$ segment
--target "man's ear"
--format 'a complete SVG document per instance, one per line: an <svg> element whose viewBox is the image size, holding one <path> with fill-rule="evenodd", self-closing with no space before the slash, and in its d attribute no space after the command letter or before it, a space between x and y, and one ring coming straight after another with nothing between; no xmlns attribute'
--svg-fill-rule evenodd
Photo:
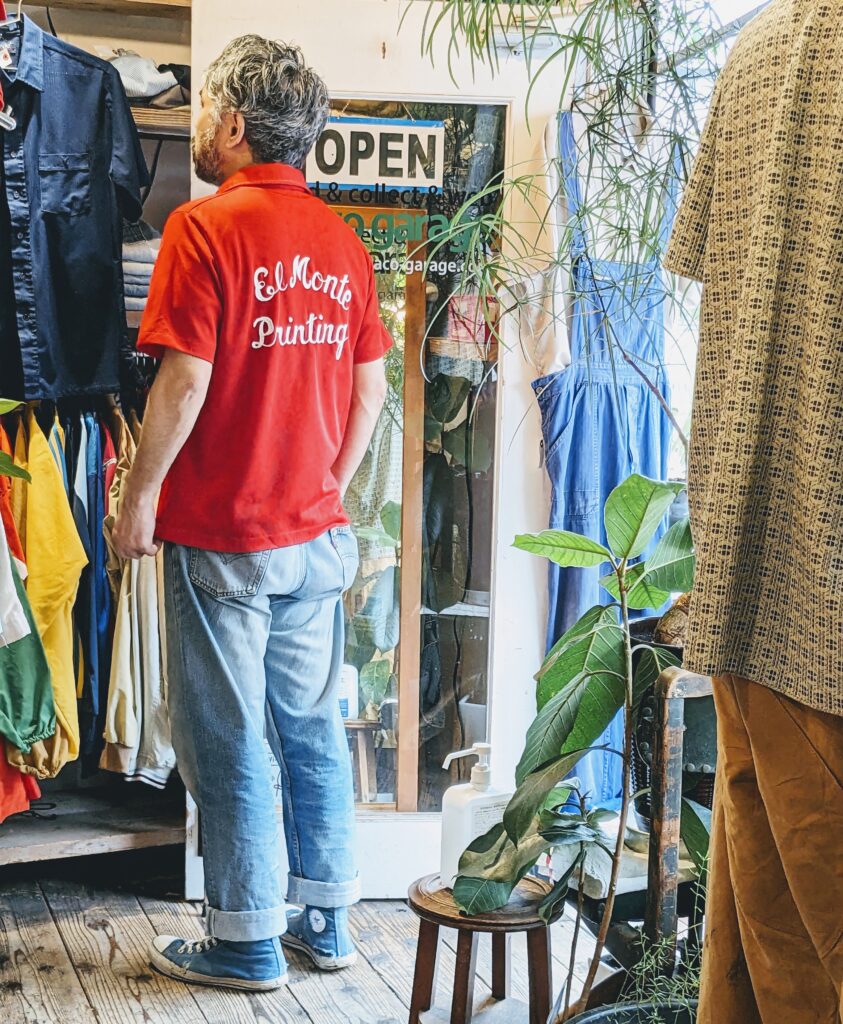
<svg viewBox="0 0 843 1024"><path fill-rule="evenodd" d="M224 134L224 144L226 148L233 149L240 145L245 139L245 120L241 112L225 113L223 122Z"/></svg>

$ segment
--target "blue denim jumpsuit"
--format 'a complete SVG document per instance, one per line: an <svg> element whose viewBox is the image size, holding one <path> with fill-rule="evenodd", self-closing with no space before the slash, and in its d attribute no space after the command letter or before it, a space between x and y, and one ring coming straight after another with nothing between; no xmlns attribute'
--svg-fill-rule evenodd
<svg viewBox="0 0 843 1024"><path fill-rule="evenodd" d="M573 531L606 544L603 509L608 494L631 473L666 480L672 426L656 395L610 343L623 347L669 402L669 386L664 364L664 292L659 262L633 264L591 259L587 238L576 213L582 206L572 114L565 112L559 116L560 160L572 233L571 253L572 281L571 366L532 382L541 413L545 461L553 489L549 528ZM590 608L612 600L597 582L608 568L564 569L551 564L549 574L548 648ZM615 801L622 793L622 768L619 756L595 751L585 757L575 772L593 805ZM598 742L616 750L623 748L623 716L618 716ZM674 196L668 202L662 231L665 243L672 219Z"/></svg>

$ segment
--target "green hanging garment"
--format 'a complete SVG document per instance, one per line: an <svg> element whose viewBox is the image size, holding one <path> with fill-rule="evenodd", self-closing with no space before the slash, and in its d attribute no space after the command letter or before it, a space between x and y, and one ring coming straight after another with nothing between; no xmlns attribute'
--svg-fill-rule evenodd
<svg viewBox="0 0 843 1024"><path fill-rule="evenodd" d="M56 731L56 718L50 670L25 590L14 561L6 550L5 556L10 558L15 589L30 628L29 635L0 648L0 734L21 751L28 752L36 741L49 739Z"/></svg>

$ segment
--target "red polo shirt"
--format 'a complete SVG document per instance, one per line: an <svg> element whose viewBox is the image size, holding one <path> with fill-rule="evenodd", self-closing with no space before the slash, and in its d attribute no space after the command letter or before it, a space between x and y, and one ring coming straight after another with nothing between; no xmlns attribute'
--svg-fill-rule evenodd
<svg viewBox="0 0 843 1024"><path fill-rule="evenodd" d="M332 469L342 444L351 402L354 364L380 359L392 342L381 322L371 258L363 243L338 215L308 191L302 173L284 164L251 165L228 179L214 195L187 204L170 215L164 234L138 342L138 350L160 358L167 348L187 353L214 364L207 399L191 434L163 484L159 503L157 537L177 543L222 552L251 552L306 542L347 521Z"/></svg>

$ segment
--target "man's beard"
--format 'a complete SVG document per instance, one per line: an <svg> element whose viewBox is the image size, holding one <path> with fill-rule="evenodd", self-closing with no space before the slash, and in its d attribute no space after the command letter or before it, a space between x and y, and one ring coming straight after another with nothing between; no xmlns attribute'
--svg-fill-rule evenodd
<svg viewBox="0 0 843 1024"><path fill-rule="evenodd" d="M196 175L200 180L218 187L222 182L221 160L215 146L217 130L215 125L211 124L192 139L192 154L194 167Z"/></svg>

